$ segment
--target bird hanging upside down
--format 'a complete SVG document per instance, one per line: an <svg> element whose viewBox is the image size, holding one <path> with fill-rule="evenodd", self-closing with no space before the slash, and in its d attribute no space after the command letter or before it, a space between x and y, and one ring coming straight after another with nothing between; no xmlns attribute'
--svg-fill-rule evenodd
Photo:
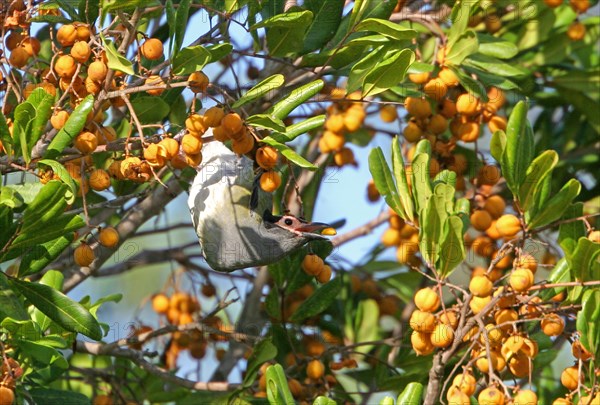
<svg viewBox="0 0 600 405"><path fill-rule="evenodd" d="M205 144L202 151L203 159L189 192L188 204L204 257L209 265L215 270L225 272L250 267L272 264L301 247L310 241L318 239L327 240L320 232L331 235L336 233L329 225L322 223L310 223L290 215L277 216L272 214L272 195L255 186L252 160L244 156L239 157L231 151L221 142L213 141Z"/></svg>

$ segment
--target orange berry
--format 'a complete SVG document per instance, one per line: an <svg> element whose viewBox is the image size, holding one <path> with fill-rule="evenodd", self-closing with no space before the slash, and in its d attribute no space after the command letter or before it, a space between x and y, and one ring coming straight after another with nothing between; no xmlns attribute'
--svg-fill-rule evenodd
<svg viewBox="0 0 600 405"><path fill-rule="evenodd" d="M503 237L507 238L511 238L515 236L521 229L521 224L519 219L514 215L510 214L506 214L498 218L496 223L496 227L498 231Z"/></svg>
<svg viewBox="0 0 600 405"><path fill-rule="evenodd" d="M492 296L481 297L473 296L471 299L469 303L470 308L474 314L478 314L479 313L491 302Z"/></svg>
<svg viewBox="0 0 600 405"><path fill-rule="evenodd" d="M430 77L430 72L425 72L421 73L413 73L408 75L409 80L414 83L417 84L423 84L428 82Z"/></svg>
<svg viewBox="0 0 600 405"><path fill-rule="evenodd" d="M166 157L167 159L171 159L177 155L179 150L179 144L175 139L171 138L163 138L159 143L164 149L166 153Z"/></svg>
<svg viewBox="0 0 600 405"><path fill-rule="evenodd" d="M24 49L31 57L36 56L38 55L41 49L41 45L39 40L37 38L33 37L26 37L21 41L21 45Z"/></svg>
<svg viewBox="0 0 600 405"><path fill-rule="evenodd" d="M74 145L82 154L89 154L93 152L97 148L98 144L98 140L95 134L87 131L81 133L75 138Z"/></svg>
<svg viewBox="0 0 600 405"><path fill-rule="evenodd" d="M447 98L443 100L442 105L440 111L439 109L440 114L449 119L453 118L457 113L456 107L456 103L449 99Z"/></svg>
<svg viewBox="0 0 600 405"><path fill-rule="evenodd" d="M518 313L514 309L504 308L497 311L494 315L494 319L497 325L501 328L507 330L512 328L512 323L518 320Z"/></svg>
<svg viewBox="0 0 600 405"><path fill-rule="evenodd" d="M590 5L590 0L570 0L570 5L572 9L576 12L580 14L584 13L589 9Z"/></svg>
<svg viewBox="0 0 600 405"><path fill-rule="evenodd" d="M469 289L472 294L478 297L485 297L489 296L492 292L493 288L493 284L491 280L487 276L483 275L479 275L472 278L469 284Z"/></svg>
<svg viewBox="0 0 600 405"><path fill-rule="evenodd" d="M217 127L221 124L221 120L225 117L225 113L222 107L215 106L206 110L204 114L204 123L209 127L213 128Z"/></svg>
<svg viewBox="0 0 600 405"><path fill-rule="evenodd" d="M267 171L262 174L259 181L261 189L267 192L274 192L281 184L281 178L278 172L272 171Z"/></svg>
<svg viewBox="0 0 600 405"><path fill-rule="evenodd" d="M534 273L536 272L537 268L537 260L531 254L527 253L522 253L519 258L515 261L514 266L515 267L526 268L530 270Z"/></svg>
<svg viewBox="0 0 600 405"><path fill-rule="evenodd" d="M56 38L58 42L59 42L61 46L66 47L73 45L77 39L77 34L75 26L71 24L67 24L62 26L57 30L56 34Z"/></svg>
<svg viewBox="0 0 600 405"><path fill-rule="evenodd" d="M532 286L534 282L534 275L529 269L525 268L516 268L511 274L509 278L509 283L514 290L518 292L524 292L528 290Z"/></svg>
<svg viewBox="0 0 600 405"><path fill-rule="evenodd" d="M82 41L78 41L72 46L70 53L74 60L80 63L86 63L90 56L92 51L90 47L87 42Z"/></svg>
<svg viewBox="0 0 600 405"><path fill-rule="evenodd" d="M14 403L15 397L14 392L11 388L4 386L0 386L0 405L11 405Z"/></svg>
<svg viewBox="0 0 600 405"><path fill-rule="evenodd" d="M319 274L323 269L325 265L322 259L318 256L314 254L307 254L304 258L301 265L303 271L310 275L315 276Z"/></svg>
<svg viewBox="0 0 600 405"><path fill-rule="evenodd" d="M460 391L469 396L473 395L476 389L477 385L475 377L469 373L462 373L455 376L453 380L453 386L458 387Z"/></svg>
<svg viewBox="0 0 600 405"><path fill-rule="evenodd" d="M507 125L507 121L506 117L505 117L494 115L487 124L489 129L492 134L499 130L506 130Z"/></svg>
<svg viewBox="0 0 600 405"><path fill-rule="evenodd" d="M454 331L451 326L442 323L438 323L435 328L431 336L431 341L433 345L438 348L443 348L447 347L451 345L454 339Z"/></svg>
<svg viewBox="0 0 600 405"><path fill-rule="evenodd" d="M440 297L436 291L429 287L425 287L417 291L414 298L415 305L422 311L427 312L435 312L439 307L441 303Z"/></svg>
<svg viewBox="0 0 600 405"><path fill-rule="evenodd" d="M466 122L459 125L457 132L457 136L461 141L469 143L470 142L475 142L479 138L480 132L480 125L475 122Z"/></svg>
<svg viewBox="0 0 600 405"><path fill-rule="evenodd" d="M74 59L71 55L63 55L58 57L55 62L54 69L57 75L62 78L71 78L75 74L76 70L76 63Z"/></svg>
<svg viewBox="0 0 600 405"><path fill-rule="evenodd" d="M120 237L118 231L113 227L108 226L102 229L99 234L99 242L102 246L110 248L114 248L119 242Z"/></svg>
<svg viewBox="0 0 600 405"><path fill-rule="evenodd" d="M401 232L397 229L391 228L387 228L384 232L381 238L381 241L384 246L389 247L393 246L397 246L401 244L403 239L402 236Z"/></svg>
<svg viewBox="0 0 600 405"><path fill-rule="evenodd" d="M563 0L544 0L544 2L547 6L551 8L555 8L563 4Z"/></svg>
<svg viewBox="0 0 600 405"><path fill-rule="evenodd" d="M203 134L207 130L207 126L204 121L204 117L202 115L194 113L187 118L185 122L185 126L188 131L197 135L198 136Z"/></svg>
<svg viewBox="0 0 600 405"><path fill-rule="evenodd" d="M78 41L85 41L85 42L89 41L91 34L90 28L87 24L83 24L79 23L77 24L76 25L76 37Z"/></svg>
<svg viewBox="0 0 600 405"><path fill-rule="evenodd" d="M145 85L153 86L156 87L145 91L147 94L155 96L162 94L165 89L163 84L165 84L161 76L156 75L152 75L145 79Z"/></svg>
<svg viewBox="0 0 600 405"><path fill-rule="evenodd" d="M580 383L583 383L584 378L583 374L580 374L577 366L572 366L564 369L560 377L561 382L564 387L566 387L570 392L576 389Z"/></svg>
<svg viewBox="0 0 600 405"><path fill-rule="evenodd" d="M227 113L221 121L221 124L230 135L239 132L243 126L243 122L239 114L235 113Z"/></svg>
<svg viewBox="0 0 600 405"><path fill-rule="evenodd" d="M343 134L341 134L327 130L325 130L322 136L319 141L319 148L322 153L329 153L338 150L342 148L346 141L346 140Z"/></svg>
<svg viewBox="0 0 600 405"><path fill-rule="evenodd" d="M163 44L159 39L155 38L147 38L144 42L140 47L140 52L146 59L151 60L155 60L160 59L163 55Z"/></svg>
<svg viewBox="0 0 600 405"><path fill-rule="evenodd" d="M74 259L76 264L81 267L86 267L90 265L94 261L95 257L94 252L90 246L84 243L82 243L75 249L74 254Z"/></svg>
<svg viewBox="0 0 600 405"><path fill-rule="evenodd" d="M195 93L204 92L207 90L209 83L209 77L201 71L193 72L188 78L188 84L191 90Z"/></svg>
<svg viewBox="0 0 600 405"><path fill-rule="evenodd" d="M195 155L201 152L202 146L202 140L199 138L191 134L187 134L182 137L181 142L181 147L183 151L187 154L191 155Z"/></svg>
<svg viewBox="0 0 600 405"><path fill-rule="evenodd" d="M446 310L441 313L438 318L441 323L451 326L455 330L458 325L458 317L456 311L450 310Z"/></svg>
<svg viewBox="0 0 600 405"><path fill-rule="evenodd" d="M18 47L21 43L24 38L24 36L19 32L15 31L11 31L5 38L5 45L7 49L11 51Z"/></svg>
<svg viewBox="0 0 600 405"><path fill-rule="evenodd" d="M203 154L200 153L192 155L188 154L185 154L184 159L186 164L191 167L197 167L202 161L202 155Z"/></svg>
<svg viewBox="0 0 600 405"><path fill-rule="evenodd" d="M245 128L242 129L243 136L241 138L237 139L232 136L233 140L232 144L232 148L235 153L239 155L247 154L247 153L251 152L254 147L254 137L250 134L246 132Z"/></svg>
<svg viewBox="0 0 600 405"><path fill-rule="evenodd" d="M87 70L89 79L96 82L101 82L105 79L108 72L108 68L106 64L100 60L96 60L90 64Z"/></svg>
<svg viewBox="0 0 600 405"><path fill-rule="evenodd" d="M325 369L324 364L319 360L315 359L315 360L310 361L307 366L306 372L307 376L313 380L317 380L323 377Z"/></svg>
<svg viewBox="0 0 600 405"><path fill-rule="evenodd" d="M585 25L578 21L574 21L568 28L567 32L567 36L573 41L578 41L582 40L585 36L586 32L586 28Z"/></svg>
<svg viewBox="0 0 600 405"><path fill-rule="evenodd" d="M52 115L50 120L51 124L54 129L59 130L63 128L65 124L69 117L69 113L67 111L61 110L56 112Z"/></svg>
<svg viewBox="0 0 600 405"><path fill-rule="evenodd" d="M478 399L479 405L504 405L505 401L505 396L498 388L492 387L488 387L481 391L479 395L478 394Z"/></svg>
<svg viewBox="0 0 600 405"><path fill-rule="evenodd" d="M24 47L19 46L13 49L8 59L10 65L16 68L21 68L25 66L30 56L27 52Z"/></svg>
<svg viewBox="0 0 600 405"><path fill-rule="evenodd" d="M427 333L431 333L434 331L436 323L433 314L419 310L415 310L411 315L409 322L411 328L416 331L421 332Z"/></svg>
<svg viewBox="0 0 600 405"><path fill-rule="evenodd" d="M483 208L495 219L499 218L503 213L506 207L506 203L502 197L498 195L492 195L486 199L485 203Z"/></svg>
<svg viewBox="0 0 600 405"><path fill-rule="evenodd" d="M408 113L413 116L419 119L428 118L431 114L431 106L428 100L421 98L407 97L405 100L405 107Z"/></svg>
<svg viewBox="0 0 600 405"><path fill-rule="evenodd" d="M411 344L413 348L418 355L426 355L432 353L435 348L431 341L431 334L417 331L413 331L411 335Z"/></svg>
<svg viewBox="0 0 600 405"><path fill-rule="evenodd" d="M390 123L395 121L398 117L396 106L388 104L389 105L383 105L380 109L380 117L383 122L385 122Z"/></svg>
<svg viewBox="0 0 600 405"><path fill-rule="evenodd" d="M438 75L438 76L448 87L452 87L456 86L460 83L458 78L454 72L450 69L446 67L443 67L440 71Z"/></svg>
<svg viewBox="0 0 600 405"><path fill-rule="evenodd" d="M440 114L436 114L431 117L427 126L428 131L429 131L435 135L439 135L445 132L448 128L448 120L444 116Z"/></svg>
<svg viewBox="0 0 600 405"><path fill-rule="evenodd" d="M587 237L590 241L597 243L600 243L600 232L599 230L595 230L590 232Z"/></svg>
<svg viewBox="0 0 600 405"><path fill-rule="evenodd" d="M344 118L343 114L336 113L328 116L326 120L324 125L325 129L339 134L345 130L344 122Z"/></svg>
<svg viewBox="0 0 600 405"><path fill-rule="evenodd" d="M446 85L442 79L437 78L432 79L424 85L423 90L426 95L437 101L441 101L447 93L448 89Z"/></svg>
<svg viewBox="0 0 600 405"><path fill-rule="evenodd" d="M462 114L468 117L474 116L479 112L480 108L480 103L479 99L468 93L463 93L458 97L456 102L456 106L458 113Z"/></svg>
<svg viewBox="0 0 600 405"><path fill-rule="evenodd" d="M95 169L90 175L89 180L89 184L92 189L96 191L100 191L108 189L111 185L109 173L102 169Z"/></svg>
<svg viewBox="0 0 600 405"><path fill-rule="evenodd" d="M272 169L276 166L278 159L278 151L274 148L270 146L265 146L257 149L256 154L256 161L260 167L267 170Z"/></svg>
<svg viewBox="0 0 600 405"><path fill-rule="evenodd" d="M484 231L489 228L492 223L492 217L487 211L483 210L478 210L471 213L470 220L471 224L476 230L480 231Z"/></svg>
<svg viewBox="0 0 600 405"><path fill-rule="evenodd" d="M341 167L348 164L352 164L356 165L356 163L353 151L350 148L344 147L334 153L334 162L337 166Z"/></svg>
<svg viewBox="0 0 600 405"><path fill-rule="evenodd" d="M591 353L582 345L580 340L577 340L572 343L571 350L574 357L580 360L584 361L588 361L592 357L592 353Z"/></svg>
<svg viewBox="0 0 600 405"><path fill-rule="evenodd" d="M488 185L492 185L496 184L499 180L501 176L500 170L497 166L493 165L485 165L479 170L478 177L478 184Z"/></svg>
<svg viewBox="0 0 600 405"><path fill-rule="evenodd" d="M412 122L408 122L407 126L405 127L403 131L403 135L407 141L413 143L418 141L422 137L423 133L421 129L416 123Z"/></svg>
<svg viewBox="0 0 600 405"><path fill-rule="evenodd" d="M316 275L316 278L319 283L323 284L328 282L331 278L332 274L332 270L330 266L328 265L324 265L320 272Z"/></svg>
<svg viewBox="0 0 600 405"><path fill-rule="evenodd" d="M542 332L548 336L558 336L564 331L565 323L562 317L554 313L550 313L544 315L541 321Z"/></svg>

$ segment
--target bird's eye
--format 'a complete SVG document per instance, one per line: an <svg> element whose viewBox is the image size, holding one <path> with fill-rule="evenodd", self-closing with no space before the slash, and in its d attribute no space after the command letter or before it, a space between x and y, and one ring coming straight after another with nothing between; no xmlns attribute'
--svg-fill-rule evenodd
<svg viewBox="0 0 600 405"><path fill-rule="evenodd" d="M286 218L284 221L285 224L289 226L291 226L293 224L293 220L289 218Z"/></svg>

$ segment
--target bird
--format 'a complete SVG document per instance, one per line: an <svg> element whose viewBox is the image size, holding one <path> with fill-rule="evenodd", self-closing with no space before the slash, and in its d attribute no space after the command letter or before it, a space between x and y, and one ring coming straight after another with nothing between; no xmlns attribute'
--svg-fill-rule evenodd
<svg viewBox="0 0 600 405"><path fill-rule="evenodd" d="M325 236L336 234L329 224L317 222L309 222L291 215L276 215L272 214L273 202L272 195L259 188L257 183L252 160L245 156L238 156L218 140L204 143L202 151L202 161L196 169L197 173L189 190L188 205L203 256L210 267L218 272L230 272L235 270L272 264L293 253L312 240L330 240Z"/></svg>

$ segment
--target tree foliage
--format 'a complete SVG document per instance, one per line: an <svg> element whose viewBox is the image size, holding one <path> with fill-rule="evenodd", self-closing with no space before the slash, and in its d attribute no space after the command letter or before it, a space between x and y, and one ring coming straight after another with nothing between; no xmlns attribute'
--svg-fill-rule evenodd
<svg viewBox="0 0 600 405"><path fill-rule="evenodd" d="M0 403L259 403L415 403L548 404L595 403L600 396L595 359L599 348L600 255L598 157L600 94L597 46L600 28L595 0L494 1L330 0L206 1L14 0L0 6L3 48L0 54L0 172ZM174 237L168 249L146 248L123 260L128 241L172 235L190 223L140 230L176 204L169 204L189 189L206 142L220 142L255 161L260 187L274 195L274 211L312 218L331 167L368 169L373 181L360 187L360 195L385 207L378 216L326 242L313 242L275 264L228 274L215 272L202 261L199 245ZM78 300L68 293L91 277L122 276L137 266L178 263L170 282L142 303L158 316L135 325L127 338L112 340L108 322L97 312L105 303L121 301L121 289L94 302L88 295ZM340 267L328 258L333 250L382 226L387 228L361 260ZM208 380L181 372L190 364L211 372ZM236 282L249 290L238 297L228 288ZM570 351L568 365L559 356L560 350ZM231 373L236 367L244 372L239 380ZM235 315L228 309L241 303Z"/></svg>

